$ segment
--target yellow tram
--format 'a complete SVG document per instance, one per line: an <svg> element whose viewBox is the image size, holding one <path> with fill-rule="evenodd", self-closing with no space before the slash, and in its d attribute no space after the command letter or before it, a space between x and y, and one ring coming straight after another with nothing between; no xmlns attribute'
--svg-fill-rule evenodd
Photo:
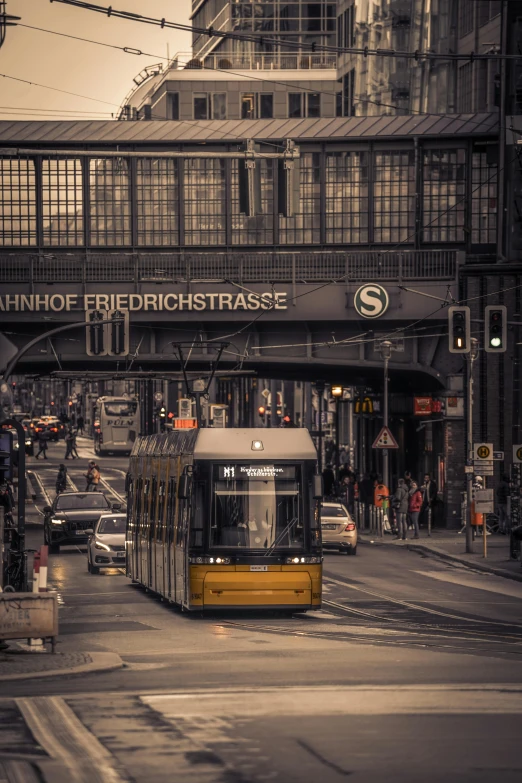
<svg viewBox="0 0 522 783"><path fill-rule="evenodd" d="M293 611L303 611L321 608L322 559L319 502L322 491L320 477L316 473L316 450L307 429L208 429L176 431L137 439L132 451L127 483L128 495L126 548L128 577L189 611L222 608L272 608Z"/></svg>

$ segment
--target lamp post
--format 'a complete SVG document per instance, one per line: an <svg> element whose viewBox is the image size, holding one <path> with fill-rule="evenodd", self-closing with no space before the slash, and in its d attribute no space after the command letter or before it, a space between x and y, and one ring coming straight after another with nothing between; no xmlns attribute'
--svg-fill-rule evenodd
<svg viewBox="0 0 522 783"><path fill-rule="evenodd" d="M331 385L331 394L335 401L335 471L336 479L339 479L339 472L340 468L339 461L339 425L340 421L339 412L340 399L343 394L343 387L339 385Z"/></svg>
<svg viewBox="0 0 522 783"><path fill-rule="evenodd" d="M470 465L473 458L473 365L478 356L478 341L475 337L470 339L470 351L468 357L468 366L467 411L468 415L467 430L467 450L468 464ZM473 479L473 473L469 472L466 474L467 484L467 502L466 525L466 553L473 553L472 518L472 501ZM485 519L483 532L486 537Z"/></svg>
<svg viewBox="0 0 522 783"><path fill-rule="evenodd" d="M392 345L391 341L385 340L380 344L380 350L384 363L384 381L383 404L383 425L388 428L388 365L391 357ZM388 449L383 449L383 482L389 489L389 460Z"/></svg>
<svg viewBox="0 0 522 783"><path fill-rule="evenodd" d="M323 431L322 426L324 393L326 385L324 381L315 381L315 389L318 396L318 416L319 420L318 427L318 465L319 471L321 474L323 467Z"/></svg>

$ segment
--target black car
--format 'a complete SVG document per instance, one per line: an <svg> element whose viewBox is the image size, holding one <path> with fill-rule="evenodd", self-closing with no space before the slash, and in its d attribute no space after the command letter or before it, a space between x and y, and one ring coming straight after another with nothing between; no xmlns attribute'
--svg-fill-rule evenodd
<svg viewBox="0 0 522 783"><path fill-rule="evenodd" d="M100 516L112 511L120 511L121 504L111 504L103 494L98 492L75 492L59 494L51 506L44 506L44 541L49 547L50 553L58 553L60 545L73 544L86 544Z"/></svg>

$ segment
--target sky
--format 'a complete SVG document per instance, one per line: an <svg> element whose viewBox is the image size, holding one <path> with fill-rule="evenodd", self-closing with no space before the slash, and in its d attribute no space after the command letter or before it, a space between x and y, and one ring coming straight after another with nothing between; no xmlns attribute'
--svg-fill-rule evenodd
<svg viewBox="0 0 522 783"><path fill-rule="evenodd" d="M171 57L178 52L190 52L190 33L107 17L101 14L46 0L7 0L7 14L22 17L17 27L8 28L5 42L0 49L0 120L85 119L111 119L111 113L116 113L124 98L133 85L132 79L146 66L166 61L168 48ZM98 0L97 4L185 24L189 24L191 0ZM130 47L151 54L139 56L108 48L22 27L23 24L123 47ZM77 97L2 77L3 74L83 96Z"/></svg>

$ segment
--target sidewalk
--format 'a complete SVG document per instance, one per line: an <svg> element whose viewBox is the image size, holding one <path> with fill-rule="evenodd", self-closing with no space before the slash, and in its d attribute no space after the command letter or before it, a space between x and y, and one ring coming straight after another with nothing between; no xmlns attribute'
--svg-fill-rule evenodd
<svg viewBox="0 0 522 783"><path fill-rule="evenodd" d="M34 652L26 651L14 641L9 643L9 649L0 651L0 681L12 681L36 678L111 671L123 667L123 662L118 654L111 652L75 652L50 654L50 652Z"/></svg>
<svg viewBox="0 0 522 783"><path fill-rule="evenodd" d="M487 560L483 556L483 541L481 536L476 538L473 544L473 554L466 553L466 544L465 533L459 535L458 531L438 530L432 530L432 536L428 538L426 530L421 529L420 539L416 540L412 539L412 531L408 531L410 535L406 541L398 540L392 535L386 533L382 539L375 535L371 535L366 531L359 531L359 539L362 544L404 547L410 550L465 565L471 568L522 582L522 569L520 560L516 561L509 558L509 536L494 534L487 537Z"/></svg>

